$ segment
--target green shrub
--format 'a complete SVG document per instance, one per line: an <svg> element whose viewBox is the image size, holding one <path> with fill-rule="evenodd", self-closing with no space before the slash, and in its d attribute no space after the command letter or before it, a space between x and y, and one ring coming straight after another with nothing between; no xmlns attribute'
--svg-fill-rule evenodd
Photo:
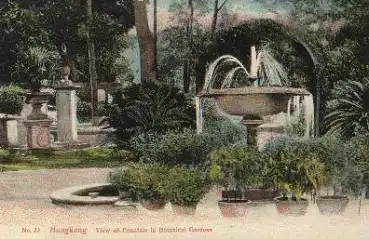
<svg viewBox="0 0 369 239"><path fill-rule="evenodd" d="M269 160L272 171L271 174L274 180L276 185L281 189L283 189L285 193L289 193L298 200L300 199L304 192L311 190L316 190L324 183L325 179L325 172L324 165L317 154L298 149L294 151L283 151L278 154L278 157L272 158Z"/></svg>
<svg viewBox="0 0 369 239"><path fill-rule="evenodd" d="M353 172L354 168L351 166L354 166L352 161L350 159L354 152L349 144L348 144L338 137L332 135L328 135L319 139L322 148L320 157L325 166L327 179L326 184L333 187L334 190L334 194L344 193L350 191L353 188L350 186L351 189L347 189L347 181L349 177Z"/></svg>
<svg viewBox="0 0 369 239"><path fill-rule="evenodd" d="M213 139L218 142L215 143L218 145L227 146L224 144L231 145L247 145L247 140L246 127L239 123L233 123L230 119L214 118L214 117L205 121L203 133L217 136Z"/></svg>
<svg viewBox="0 0 369 239"><path fill-rule="evenodd" d="M207 138L202 135L196 134L195 130L185 129L182 131L169 131L163 135L153 132L139 135L132 140L132 146L138 153L141 157L141 160L147 163L155 162L173 165L182 164L199 164L203 163L207 155L210 151L211 144L207 140Z"/></svg>
<svg viewBox="0 0 369 239"><path fill-rule="evenodd" d="M171 168L167 174L165 182L165 191L167 198L173 205L186 206L196 206L199 202L211 188L211 182L207 175L208 171L201 169L191 169L184 167L175 166Z"/></svg>
<svg viewBox="0 0 369 239"><path fill-rule="evenodd" d="M25 98L25 90L19 87L12 85L8 85L10 86L4 86L0 88L0 113L11 114L19 114L22 110Z"/></svg>
<svg viewBox="0 0 369 239"><path fill-rule="evenodd" d="M162 133L167 131L185 127L195 127L195 110L191 100L188 98L176 88L165 85L147 84L143 85L134 85L125 89L123 98L119 105L112 110L107 120L110 126L116 129L116 136L117 142L125 146L129 146L130 139L135 136L143 133L152 131Z"/></svg>
<svg viewBox="0 0 369 239"><path fill-rule="evenodd" d="M210 178L218 183L227 190L233 190L242 191L248 188L257 188L266 186L270 186L271 182L267 183L268 179L268 165L262 155L257 149L252 147L239 146L237 147L224 147L213 151L210 155L211 162L210 171Z"/></svg>
<svg viewBox="0 0 369 239"><path fill-rule="evenodd" d="M109 181L119 189L127 192L129 197L134 201L141 200L147 200L151 201L160 200L165 200L164 186L168 171L168 167L163 165L157 164L133 163L129 163L126 167L122 167L118 169L114 172L110 174Z"/></svg>
<svg viewBox="0 0 369 239"><path fill-rule="evenodd" d="M368 172L369 161L367 156L369 152L369 139L367 142L365 137L354 137L349 143L341 139L339 135L327 135L321 138L301 139L302 138L282 137L276 138L268 141L263 150L265 154L277 160L279 160L287 154L298 154L304 157L303 155L315 154L324 165L324 172L326 180L324 185L333 187L334 195L339 194L349 194L358 195L360 188L358 181L365 172ZM369 177L364 177L364 179L369 178Z"/></svg>
<svg viewBox="0 0 369 239"><path fill-rule="evenodd" d="M77 118L79 122L88 122L91 118L91 104L84 101L80 101L80 99L77 103Z"/></svg>
<svg viewBox="0 0 369 239"><path fill-rule="evenodd" d="M10 153L9 150L2 148L0 148L0 162L2 162L7 161L11 159L10 157Z"/></svg>
<svg viewBox="0 0 369 239"><path fill-rule="evenodd" d="M299 200L303 193L308 190L317 190L326 181L326 175L325 166L322 159L327 154L326 150L320 141L321 140L286 137L280 137L269 140L266 144L263 149L264 154L269 158L268 162L270 163L269 168L272 170L270 175L274 178L275 185L284 190L285 193L290 193Z"/></svg>
<svg viewBox="0 0 369 239"><path fill-rule="evenodd" d="M282 152L292 152L297 150L301 150L306 153L314 152L318 154L319 155L323 155L325 150L320 141L314 138L303 138L287 136L282 136L274 138L273 138L267 141L263 148L262 147L262 152L269 156L274 157L278 157L278 155Z"/></svg>
<svg viewBox="0 0 369 239"><path fill-rule="evenodd" d="M156 132L150 132L136 136L131 141L131 146L138 154L144 162L155 162L173 165L181 164L192 165L198 165L206 162L207 156L213 149L224 146L227 146L236 142L234 141L228 141L217 134L206 133L198 134L193 129L185 129L181 130L168 131L164 134L160 134Z"/></svg>
<svg viewBox="0 0 369 239"><path fill-rule="evenodd" d="M89 103L85 101L78 101L77 104L77 118L79 122L86 122L90 121L91 117L91 111L92 107L91 103ZM97 113L99 117L104 116L109 116L111 113L113 106L110 105L104 102L99 102L98 105Z"/></svg>

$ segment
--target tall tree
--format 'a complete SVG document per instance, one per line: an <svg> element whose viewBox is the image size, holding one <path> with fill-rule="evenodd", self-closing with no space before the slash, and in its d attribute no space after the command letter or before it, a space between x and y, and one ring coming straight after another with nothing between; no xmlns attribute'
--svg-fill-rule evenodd
<svg viewBox="0 0 369 239"><path fill-rule="evenodd" d="M157 57L158 53L157 52L157 37L158 33L157 28L157 0L153 0L153 29L154 47L154 62L155 66L154 67L156 71L156 74L158 74L157 66L158 62ZM160 77L156 76L158 80L158 78Z"/></svg>
<svg viewBox="0 0 369 239"><path fill-rule="evenodd" d="M149 27L147 14L147 10L146 6L147 2L146 0L134 0L134 7L135 23L139 45L140 51L141 76L141 83L152 82L157 82L157 71L155 61L155 48L154 37Z"/></svg>
<svg viewBox="0 0 369 239"><path fill-rule="evenodd" d="M219 6L219 0L214 0L214 7L212 19L211 30L211 38L214 39L214 34L215 36L216 29L218 18L219 13L224 6L228 1L229 0L223 0L223 1Z"/></svg>
<svg viewBox="0 0 369 239"><path fill-rule="evenodd" d="M193 0L188 0L188 5L190 13L187 19L186 24L186 35L189 49L192 49L192 38L193 32L194 12L194 5ZM189 92L190 84L190 69L189 65L191 64L191 60L189 56L184 59L183 76L183 88L184 92L188 93Z"/></svg>
<svg viewBox="0 0 369 239"><path fill-rule="evenodd" d="M91 35L91 33L89 29L90 28L93 21L92 8L92 0L86 0L86 11L88 19L88 27L86 32L87 36L88 55L89 69L90 88L91 92L91 97L92 107L91 112L92 122L93 126L98 124L97 111L98 98L97 89L97 79L96 64L95 45Z"/></svg>

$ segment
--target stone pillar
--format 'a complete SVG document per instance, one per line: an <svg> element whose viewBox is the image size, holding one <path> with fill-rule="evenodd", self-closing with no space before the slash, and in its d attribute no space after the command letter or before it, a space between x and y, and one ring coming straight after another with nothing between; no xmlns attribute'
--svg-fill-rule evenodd
<svg viewBox="0 0 369 239"><path fill-rule="evenodd" d="M8 115L0 114L0 146L5 147L7 147L12 146L12 145L9 139L9 134L8 123L9 121L13 121L21 117L13 115Z"/></svg>
<svg viewBox="0 0 369 239"><path fill-rule="evenodd" d="M58 143L66 144L69 145L77 142L77 99L76 90L78 87L70 85L64 86L61 85L56 88L57 92L56 94L57 122L57 139Z"/></svg>

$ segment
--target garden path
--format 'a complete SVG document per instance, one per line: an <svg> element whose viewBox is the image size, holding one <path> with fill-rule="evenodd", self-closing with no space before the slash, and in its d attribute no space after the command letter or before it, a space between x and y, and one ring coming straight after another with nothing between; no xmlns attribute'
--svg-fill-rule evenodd
<svg viewBox="0 0 369 239"><path fill-rule="evenodd" d="M169 205L162 212L152 212L139 207L137 212L129 212L110 206L100 206L96 207L84 206L67 206L53 205L48 197L52 191L66 187L94 183L105 182L110 169L53 169L47 170L8 172L0 173L0 238L82 238L128 238L197 238L224 239L255 238L259 239L270 238L276 239L291 238L307 239L316 238L365 238L369 238L369 229L368 225L369 213L369 201L364 201L360 217L357 212L359 201L352 200L343 216L320 216L315 205L310 205L307 215L300 217L286 217L278 215L273 205L258 209L251 210L246 218L238 219L226 219L221 217L216 202L216 191L211 191L198 207L196 215L192 217L176 216L172 214ZM159 229L164 227L177 228L184 228L187 232L160 233ZM86 234L80 233L84 230L73 233L61 233L62 228L81 229L87 229ZM127 233L122 231L125 227L132 229L139 228L148 232ZM190 227L209 229L212 232L192 232ZM104 228L112 230L98 233L97 228ZM150 233L151 227L156 229L156 233ZM120 228L120 232L113 232L115 228Z"/></svg>

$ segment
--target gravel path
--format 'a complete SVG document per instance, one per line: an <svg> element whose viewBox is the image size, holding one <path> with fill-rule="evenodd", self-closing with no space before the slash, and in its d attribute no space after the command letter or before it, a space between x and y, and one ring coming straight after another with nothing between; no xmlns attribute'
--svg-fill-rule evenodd
<svg viewBox="0 0 369 239"><path fill-rule="evenodd" d="M0 239L5 238L112 238L126 239L135 238L223 238L227 239L252 238L262 239L267 238L295 238L299 239L326 238L346 238L365 239L369 238L369 201L364 201L360 217L358 213L358 201L352 200L344 214L340 216L320 216L316 205L310 204L308 214L302 217L286 217L278 215L273 204L262 208L250 210L247 217L239 219L227 219L221 217L216 203L216 192L209 193L199 206L195 216L188 217L172 215L169 203L166 209L160 212L147 211L139 206L137 212L130 212L110 206L67 206L53 205L48 197L52 191L63 188L83 184L106 182L109 169L54 169L50 170L7 172L0 174ZM166 228L173 232L162 232ZM155 229L155 232L151 232L151 228Z"/></svg>

